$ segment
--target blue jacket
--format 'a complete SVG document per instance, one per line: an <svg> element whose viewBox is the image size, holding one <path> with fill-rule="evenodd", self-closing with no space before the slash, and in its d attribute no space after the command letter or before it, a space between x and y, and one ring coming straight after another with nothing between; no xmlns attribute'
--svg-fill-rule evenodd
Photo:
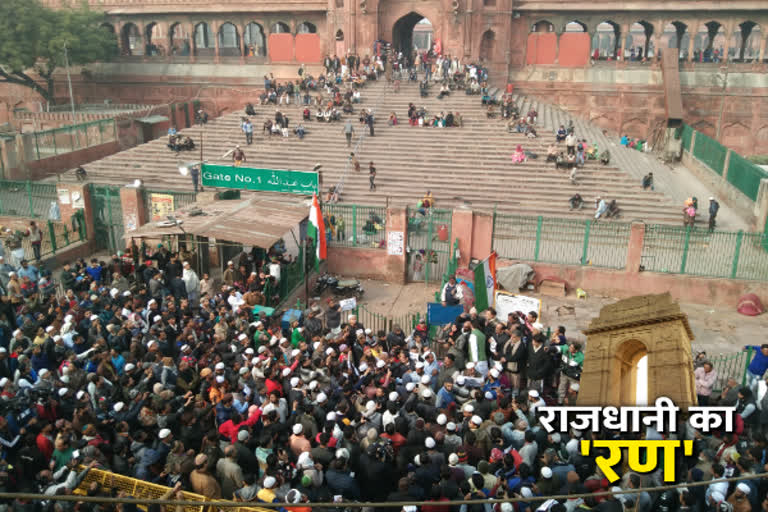
<svg viewBox="0 0 768 512"><path fill-rule="evenodd" d="M754 375L762 376L768 368L768 356L763 355L760 346L746 346L745 348L752 348L755 352L754 358L753 358L748 367L748 371Z"/></svg>

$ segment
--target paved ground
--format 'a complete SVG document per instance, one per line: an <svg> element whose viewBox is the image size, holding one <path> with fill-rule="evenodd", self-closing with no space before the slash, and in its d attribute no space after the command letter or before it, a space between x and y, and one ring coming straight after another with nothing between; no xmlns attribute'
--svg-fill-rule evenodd
<svg viewBox="0 0 768 512"><path fill-rule="evenodd" d="M681 304L683 311L688 314L690 323L696 339L692 345L695 351L704 350L711 355L738 352L745 344L761 344L763 339L755 334L768 330L768 313L754 318L737 314L734 305L717 309L691 304ZM433 300L437 287L433 285L428 287L421 283L410 283L406 285L395 285L368 280L364 281L365 297L362 302L370 311L393 317L416 311L426 312L426 302ZM559 299L535 294L529 294L542 299L542 319L544 324L555 326L562 325L566 327L568 337L584 340L585 336L581 332L599 312L603 306L615 302L616 298L591 296L587 299L579 300L572 296Z"/></svg>

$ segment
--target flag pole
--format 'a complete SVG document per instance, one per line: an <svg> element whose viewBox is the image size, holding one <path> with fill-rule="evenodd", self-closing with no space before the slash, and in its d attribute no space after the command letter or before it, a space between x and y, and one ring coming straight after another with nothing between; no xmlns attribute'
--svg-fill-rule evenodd
<svg viewBox="0 0 768 512"><path fill-rule="evenodd" d="M303 252L304 256L303 261L304 269L303 267L304 278L304 282L305 298L307 307L309 303L309 298L308 275L309 273L308 268L307 251L308 239L306 236L303 242Z"/></svg>

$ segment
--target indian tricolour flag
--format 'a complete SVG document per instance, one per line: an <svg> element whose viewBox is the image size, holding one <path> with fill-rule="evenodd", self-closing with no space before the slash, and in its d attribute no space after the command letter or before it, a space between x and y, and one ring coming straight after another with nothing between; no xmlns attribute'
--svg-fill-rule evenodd
<svg viewBox="0 0 768 512"><path fill-rule="evenodd" d="M492 252L489 257L482 261L474 270L475 304L477 311L481 312L493 306L495 301L494 296L496 288L496 253Z"/></svg>
<svg viewBox="0 0 768 512"><path fill-rule="evenodd" d="M315 241L316 247L316 253L315 264L316 270L319 266L319 262L327 258L326 236L324 222L319 202L316 194L313 194L313 200L309 216L309 222L307 226L307 237L311 238Z"/></svg>

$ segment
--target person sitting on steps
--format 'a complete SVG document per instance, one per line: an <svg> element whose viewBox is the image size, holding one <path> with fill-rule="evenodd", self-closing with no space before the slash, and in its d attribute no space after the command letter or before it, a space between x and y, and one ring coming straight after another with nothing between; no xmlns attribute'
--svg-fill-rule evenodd
<svg viewBox="0 0 768 512"><path fill-rule="evenodd" d="M576 193L576 194L572 196L569 200L569 210L581 210L584 204L584 201L580 194Z"/></svg>

